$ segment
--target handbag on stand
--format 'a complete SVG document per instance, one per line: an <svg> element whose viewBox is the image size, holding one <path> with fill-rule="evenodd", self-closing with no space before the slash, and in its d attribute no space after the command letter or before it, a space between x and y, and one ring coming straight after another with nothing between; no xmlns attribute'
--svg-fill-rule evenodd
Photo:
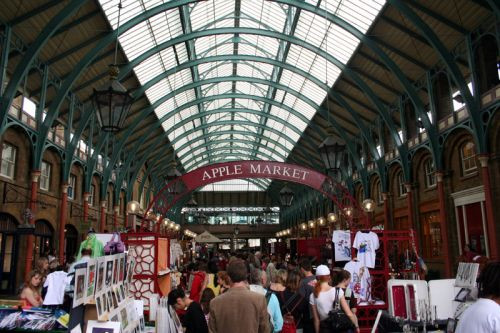
<svg viewBox="0 0 500 333"><path fill-rule="evenodd" d="M107 255L122 253L125 251L125 246L123 242L121 240L120 235L116 232L114 232L112 238L108 241L104 247L104 253ZM119 240L115 241L115 240L115 236L117 236Z"/></svg>
<svg viewBox="0 0 500 333"><path fill-rule="evenodd" d="M339 288L336 288L335 297L333 305L333 309L328 313L328 319L332 332L341 332L349 330L354 329L354 325L350 319L341 308L339 299L338 294L339 296Z"/></svg>

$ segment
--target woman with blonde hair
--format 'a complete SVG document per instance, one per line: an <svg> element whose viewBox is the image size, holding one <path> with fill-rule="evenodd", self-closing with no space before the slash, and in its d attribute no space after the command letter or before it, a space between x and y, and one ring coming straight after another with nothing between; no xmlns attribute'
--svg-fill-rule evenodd
<svg viewBox="0 0 500 333"><path fill-rule="evenodd" d="M334 303L340 303L340 307L352 322L355 328L357 333L359 333L359 328L357 319L354 313L350 309L344 297L344 294L341 288L331 287L329 284L330 280L330 271L328 267L324 265L319 265L316 270L316 274L317 282L310 297L309 302L313 316L314 328L316 333L332 333L331 323L328 319L330 311L334 310Z"/></svg>
<svg viewBox="0 0 500 333"><path fill-rule="evenodd" d="M30 272L22 290L20 297L22 303L22 307L38 307L42 305L43 301L40 292L40 288L42 280L42 274L39 270L34 270Z"/></svg>
<svg viewBox="0 0 500 333"><path fill-rule="evenodd" d="M221 271L217 272L217 282L219 286L220 284L219 295L220 295L227 291L230 287L231 283L231 281L226 271Z"/></svg>

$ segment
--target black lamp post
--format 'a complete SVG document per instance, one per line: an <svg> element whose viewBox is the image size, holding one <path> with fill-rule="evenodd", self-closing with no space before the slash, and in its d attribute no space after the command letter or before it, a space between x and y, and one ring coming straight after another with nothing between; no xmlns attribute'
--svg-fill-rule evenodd
<svg viewBox="0 0 500 333"><path fill-rule="evenodd" d="M327 170L335 173L336 181L338 178L338 172L344 159L344 154L346 143L341 139L339 139L332 136L328 136L318 147L319 152Z"/></svg>
<svg viewBox="0 0 500 333"><path fill-rule="evenodd" d="M117 132L122 129L124 122L132 104L132 97L127 90L117 79L119 71L117 65L109 65L109 71L110 79L106 84L99 88L94 90L92 97L92 101L96 112L98 122L102 130L108 132Z"/></svg>
<svg viewBox="0 0 500 333"><path fill-rule="evenodd" d="M281 189L280 194L280 201L282 205L283 206L287 207L291 206L292 200L293 202L294 195L293 191L286 185Z"/></svg>

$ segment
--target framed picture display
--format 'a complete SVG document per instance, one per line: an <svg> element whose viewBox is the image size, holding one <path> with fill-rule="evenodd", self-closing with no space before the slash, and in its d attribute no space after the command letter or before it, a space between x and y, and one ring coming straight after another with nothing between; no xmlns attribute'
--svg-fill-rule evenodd
<svg viewBox="0 0 500 333"><path fill-rule="evenodd" d="M120 267L118 275L118 282L123 282L124 280L126 265L126 258L124 253L119 255L119 267Z"/></svg>
<svg viewBox="0 0 500 333"><path fill-rule="evenodd" d="M73 303L73 307L79 306L79 305L83 304L86 298L85 296L86 284L87 271L87 267L82 267L84 268L79 268L75 270L75 283L74 288Z"/></svg>
<svg viewBox="0 0 500 333"><path fill-rule="evenodd" d="M96 307L97 315L98 319L102 318L104 311L103 313L103 308L102 299L100 295L95 297Z"/></svg>
<svg viewBox="0 0 500 333"><path fill-rule="evenodd" d="M124 300L127 296L125 292L125 287L122 283L119 287L121 295L122 300Z"/></svg>
<svg viewBox="0 0 500 333"><path fill-rule="evenodd" d="M119 259L119 254L115 255L114 256L114 264L113 277L112 284L117 284L118 282L118 272L120 268L119 265L120 260Z"/></svg>
<svg viewBox="0 0 500 333"><path fill-rule="evenodd" d="M127 275L126 273L127 278L126 279L127 283L131 283L135 270L135 259L131 256L129 256L127 264Z"/></svg>
<svg viewBox="0 0 500 333"><path fill-rule="evenodd" d="M96 260L94 259L90 259L87 265L87 269L86 290L86 302L90 301L93 298L95 290L96 278Z"/></svg>
<svg viewBox="0 0 500 333"><path fill-rule="evenodd" d="M105 257L101 257L96 259L96 277L95 294L98 294L102 292L104 284L106 263Z"/></svg>
<svg viewBox="0 0 500 333"><path fill-rule="evenodd" d="M105 287L104 289L106 290L110 288L112 284L113 273L114 261L114 256L106 256L106 268L104 284L105 282Z"/></svg>
<svg viewBox="0 0 500 333"><path fill-rule="evenodd" d="M119 305L123 300L123 297L122 299L119 285L115 285L117 286L114 286L113 291Z"/></svg>
<svg viewBox="0 0 500 333"><path fill-rule="evenodd" d="M127 327L129 323L128 319L127 308L124 306L123 305L120 309L120 316L122 327L123 330L127 329Z"/></svg>
<svg viewBox="0 0 500 333"><path fill-rule="evenodd" d="M114 298L113 296L114 292L110 289L107 291L108 299L108 305L111 313L111 309L114 310L118 309L118 304L116 299L116 295Z"/></svg>
<svg viewBox="0 0 500 333"><path fill-rule="evenodd" d="M116 321L100 321L90 320L87 322L87 326L86 333L120 333L121 329L120 324L120 322Z"/></svg>

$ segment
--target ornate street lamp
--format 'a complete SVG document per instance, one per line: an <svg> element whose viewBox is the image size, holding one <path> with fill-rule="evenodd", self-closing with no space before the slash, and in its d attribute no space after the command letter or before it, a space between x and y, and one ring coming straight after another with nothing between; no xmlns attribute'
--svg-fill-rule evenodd
<svg viewBox="0 0 500 333"><path fill-rule="evenodd" d="M172 166L169 170L165 176L165 181L167 184L173 181L182 175L178 170L176 166L177 166L175 161L173 161ZM168 187L168 192L174 195L179 194L182 190L182 184L179 180L172 185Z"/></svg>
<svg viewBox="0 0 500 333"><path fill-rule="evenodd" d="M281 189L280 194L280 201L282 205L287 207L291 206L292 200L293 202L294 195L293 191L286 185Z"/></svg>
<svg viewBox="0 0 500 333"><path fill-rule="evenodd" d="M332 136L328 136L319 146L318 149L326 169L333 172L338 173L339 170L344 157L344 153L346 144L342 139L336 138Z"/></svg>
<svg viewBox="0 0 500 333"><path fill-rule="evenodd" d="M127 90L117 79L119 71L117 65L109 65L109 72L110 78L108 82L101 87L93 90L92 100L96 113L98 122L102 130L108 132L117 132L121 130L125 121L127 115L131 107L133 99Z"/></svg>
<svg viewBox="0 0 500 333"><path fill-rule="evenodd" d="M114 61L112 65L109 66L109 74L110 78L108 82L101 87L93 90L92 100L96 113L98 122L102 130L106 132L117 132L121 130L133 102L133 98L127 90L117 79L119 72L117 64L118 40L120 24L120 17L122 6L121 0L118 5L117 37L115 43Z"/></svg>

